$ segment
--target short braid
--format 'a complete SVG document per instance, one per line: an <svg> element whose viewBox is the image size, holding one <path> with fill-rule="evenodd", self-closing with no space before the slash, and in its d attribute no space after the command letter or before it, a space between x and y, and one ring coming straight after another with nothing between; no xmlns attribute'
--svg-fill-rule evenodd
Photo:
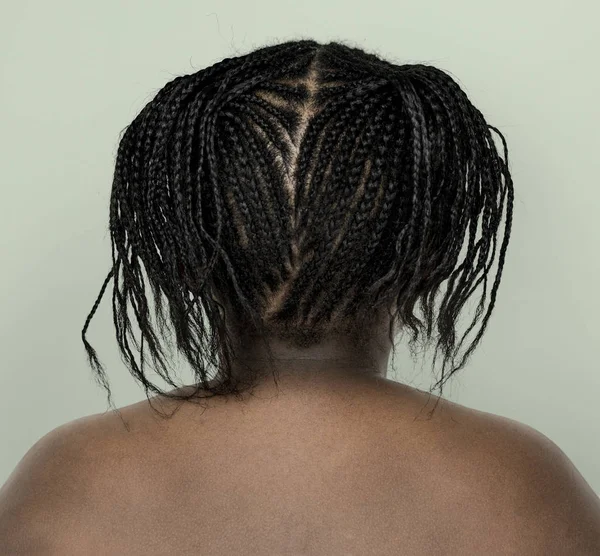
<svg viewBox="0 0 600 556"><path fill-rule="evenodd" d="M390 340L394 326L411 331L411 344L435 340L434 367L438 354L444 359L435 386L441 391L447 380L464 366L483 336L495 305L511 232L514 196L506 140L498 129L490 125L454 79L442 70L427 64L394 64L372 53L337 42L321 44L311 39L268 45L241 56L228 57L190 75L179 76L169 81L124 129L117 150L109 209L112 265L81 331L89 362L111 403L109 380L95 350L86 339L86 332L111 279L113 320L119 350L130 373L149 392L182 400L240 393L259 377L250 371L243 377L231 371L235 354L232 330L244 330L263 340L274 336L304 348L342 330L366 337L380 308L390 310ZM191 365L196 385L188 395L163 391L149 379L148 364L169 384L177 387L169 353L172 343ZM482 288L473 319L460 335L457 328L466 302ZM504 152L496 148L493 134L500 136ZM154 297L154 322L146 285Z"/></svg>

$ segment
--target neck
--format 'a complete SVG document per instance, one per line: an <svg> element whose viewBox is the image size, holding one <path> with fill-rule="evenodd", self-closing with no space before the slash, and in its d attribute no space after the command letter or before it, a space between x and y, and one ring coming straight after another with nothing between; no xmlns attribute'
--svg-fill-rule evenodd
<svg viewBox="0 0 600 556"><path fill-rule="evenodd" d="M279 376L309 380L318 380L330 378L340 379L361 377L386 378L391 345L389 339L381 333L372 335L366 340L358 341L354 338L343 335L331 335L316 345L308 347L296 347L283 340L275 338L254 337L250 335L238 336L234 338L235 354L232 367L232 374L242 376L250 369L257 372L263 377L275 370Z"/></svg>

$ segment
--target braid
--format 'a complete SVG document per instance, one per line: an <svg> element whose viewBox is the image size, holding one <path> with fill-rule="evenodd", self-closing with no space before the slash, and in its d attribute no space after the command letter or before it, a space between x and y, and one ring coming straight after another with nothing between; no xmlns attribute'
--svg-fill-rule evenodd
<svg viewBox="0 0 600 556"><path fill-rule="evenodd" d="M113 319L119 348L130 373L149 391L182 400L239 393L257 377L234 378L230 368L234 355L230 324L252 329L260 337L278 336L302 347L320 341L332 331L364 329L381 306L390 310L390 340L395 323L411 331L411 343L435 341L435 355L444 357L437 388L464 365L483 336L496 301L510 235L514 197L506 141L498 129L488 124L455 81L444 71L424 64L395 65L360 49L334 42L323 45L309 39L266 46L242 56L227 58L193 74L178 77L166 84L125 129L117 151L110 203L112 266L81 331L91 367L111 400L106 372L85 335L109 282L113 278ZM191 365L198 386L188 395L165 392L149 380L146 367L149 363L170 386L178 386L171 364L171 340ZM465 304L481 285L483 289L471 323L459 339L456 327ZM466 351L462 346L478 322L482 324ZM503 157L497 150L492 132L500 137L504 147ZM488 278L497 257L498 268L490 289ZM506 219L498 256L497 249L505 207ZM154 302L153 312L145 294L149 284ZM208 377L215 370L218 381L209 384ZM134 318L140 334L132 332Z"/></svg>
<svg viewBox="0 0 600 556"><path fill-rule="evenodd" d="M323 153L321 166L327 165L331 169L328 180L323 180L328 187L321 191L321 195L313 194L306 211L312 217L307 224L309 231L306 240L306 249L312 250L315 254L311 260L306 263L293 285L288 302L296 295L300 298L300 306L294 307L295 311L300 309L301 317L305 318L311 307L310 292L317 291L322 286L324 273L329 269L327 262L333 258L338 247L336 237L344 227L344 221L347 216L347 210L354 202L356 186L362 176L365 160L356 156L356 164L345 164L345 160L340 158L340 154L356 146L356 128L360 129L365 127L364 123L372 114L375 101L364 103L362 111L356 118L356 126L345 124L346 132L337 138L336 145L331 156L324 143L319 152ZM346 116L347 120L352 109L349 107Z"/></svg>
<svg viewBox="0 0 600 556"><path fill-rule="evenodd" d="M368 156L369 149L375 137L375 131L382 118L382 109L380 105L377 111L359 136L358 145L353 154L354 164L348 164L354 171L350 173L354 180L347 179L346 186L356 188L356 182L363 182L362 193L350 212L347 226L341 229L342 238L335 253L336 258L331 267L331 276L327 278L331 288L332 293L325 297L329 307L335 307L339 291L339 286L336 278L342 279L343 286L352 281L357 275L356 271L365 257L358 259L354 256L358 249L366 253L359 245L369 237L365 230L368 223L367 218L372 209L380 189L379 179L384 158L376 158L372 164ZM315 319L328 318L327 313L323 314L323 309L317 305ZM324 287L324 281L322 277L315 287L316 291ZM369 162L369 170L365 172L365 159ZM361 179L366 172L366 179ZM344 272L338 273L344 267ZM331 277L335 277L333 283Z"/></svg>
<svg viewBox="0 0 600 556"><path fill-rule="evenodd" d="M389 157L394 155L390 151L395 122L395 116L391 109L391 96L389 103L382 105L382 109L373 120L373 125L369 127L363 138L361 151L368 161L373 161L369 166L369 175L364 187L364 192L355 210L350 224L337 253L336 270L347 265L347 271L332 273L337 278L342 278L341 283L337 281L331 285L332 291L315 315L315 319L327 318L342 299L346 295L346 314L359 307L351 302L355 296L347 293L351 285L355 283L356 277L360 277L363 270L372 260L372 256L382 240L381 236L392 211L392 206L397 194L396 182L392 179L385 179L384 170L390 163ZM364 255L359 257L352 256L358 242L365 247L360 247ZM376 131L384 119L388 120L380 137ZM375 197L382 197L378 203ZM368 226L369 233L363 230ZM378 154L373 157L373 150ZM346 255L351 255L350 261Z"/></svg>

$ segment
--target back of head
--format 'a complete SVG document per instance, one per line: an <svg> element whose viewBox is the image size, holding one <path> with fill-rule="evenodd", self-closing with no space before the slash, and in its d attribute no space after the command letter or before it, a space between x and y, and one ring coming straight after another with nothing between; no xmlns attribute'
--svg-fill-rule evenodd
<svg viewBox="0 0 600 556"><path fill-rule="evenodd" d="M164 348L174 330L176 347L189 360L201 387L214 393L237 392L239 385L227 372L234 354L229 333L233 326L302 346L318 343L329 335L351 333L358 338L380 312L389 312L391 328L411 331L412 343L433 341L444 362L438 387L464 364L482 336L494 306L510 232L513 194L505 140L497 129L489 125L451 76L433 66L420 64L394 65L375 55L338 43L320 44L309 39L268 46L242 56L228 58L194 74L178 77L165 85L126 129L118 147L110 209L113 265L82 332L91 363L108 390L103 368L84 334L110 279L114 277L113 306L119 346L131 373L153 392L166 394L148 380L144 367L146 350L160 375L175 387ZM470 327L457 339L456 323L466 302L481 284L482 294ZM458 361L465 339L478 322L480 330ZM207 381L211 365L224 379L210 388ZM156 325L145 292L147 282L154 294ZM504 159L497 150L492 131L503 141ZM132 330L132 314L141 333L139 346ZM490 286L487 278L497 256L498 268ZM497 246L504 209L507 215L501 244ZM142 354L141 364L134 359L130 340Z"/></svg>

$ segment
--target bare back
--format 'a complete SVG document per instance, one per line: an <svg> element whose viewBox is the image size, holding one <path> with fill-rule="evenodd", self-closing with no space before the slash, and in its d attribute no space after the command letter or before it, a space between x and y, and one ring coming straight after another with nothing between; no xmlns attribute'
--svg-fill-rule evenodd
<svg viewBox="0 0 600 556"><path fill-rule="evenodd" d="M552 554L556 523L550 515L544 525L545 489L536 476L536 458L544 458L543 449L532 450L510 430L517 424L441 400L430 417L435 398L384 379L378 387L352 383L334 389L331 385L308 392L289 390L288 395L258 392L248 401L213 399L206 409L186 403L169 421L158 420L145 401L120 410L131 429L129 433L115 414L90 417L75 459L79 469L86 468L79 508L72 510L71 530L65 529L61 542L74 547L73 554L276 554L355 555L380 554Z"/></svg>

